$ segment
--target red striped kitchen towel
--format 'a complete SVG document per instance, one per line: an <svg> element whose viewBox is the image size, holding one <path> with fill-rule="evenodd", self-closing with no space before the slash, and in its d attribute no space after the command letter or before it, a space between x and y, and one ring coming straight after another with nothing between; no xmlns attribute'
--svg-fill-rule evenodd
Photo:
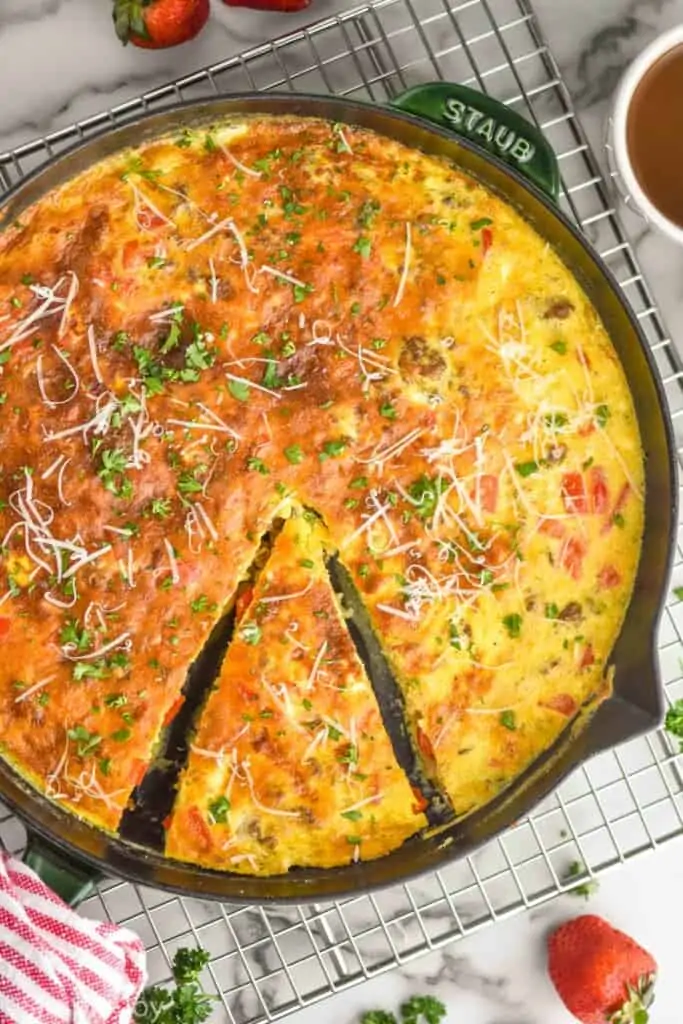
<svg viewBox="0 0 683 1024"><path fill-rule="evenodd" d="M145 982L145 953L141 940L131 932L111 924L92 921L80 916L60 899L24 864L0 852L0 1024L129 1024L139 995Z"/></svg>

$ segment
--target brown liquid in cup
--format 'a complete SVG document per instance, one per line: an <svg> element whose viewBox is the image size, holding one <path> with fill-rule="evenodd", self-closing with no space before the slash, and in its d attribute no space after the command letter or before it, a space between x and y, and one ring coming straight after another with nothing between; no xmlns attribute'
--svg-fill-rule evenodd
<svg viewBox="0 0 683 1024"><path fill-rule="evenodd" d="M665 216L683 228L683 43L664 54L646 73L634 92L627 117L627 145L634 172L641 187L654 206Z"/></svg>

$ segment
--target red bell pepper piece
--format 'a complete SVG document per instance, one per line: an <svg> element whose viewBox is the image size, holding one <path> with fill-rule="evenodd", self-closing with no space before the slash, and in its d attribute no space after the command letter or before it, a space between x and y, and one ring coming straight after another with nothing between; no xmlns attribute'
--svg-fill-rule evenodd
<svg viewBox="0 0 683 1024"><path fill-rule="evenodd" d="M622 578L619 572L611 565L607 565L599 572L598 579L600 585L606 589L610 589L618 586L621 582Z"/></svg>
<svg viewBox="0 0 683 1024"><path fill-rule="evenodd" d="M601 467L591 467L589 474L589 487L591 502L591 512L598 514L603 514L607 512L609 508L609 492L606 475Z"/></svg>
<svg viewBox="0 0 683 1024"><path fill-rule="evenodd" d="M566 511L570 513L584 514L589 511L588 501L583 476L577 472L572 472L563 474L561 486L562 497Z"/></svg>
<svg viewBox="0 0 683 1024"><path fill-rule="evenodd" d="M580 536L570 536L563 544L560 554L560 565L564 569L575 579L579 579L581 575L583 558L585 557L587 550L586 542Z"/></svg>
<svg viewBox="0 0 683 1024"><path fill-rule="evenodd" d="M7 617L0 617L0 638L4 637L9 631L11 623L11 620Z"/></svg>
<svg viewBox="0 0 683 1024"><path fill-rule="evenodd" d="M561 693L550 697L547 701L542 702L542 706L554 711L567 717L573 716L578 707L576 700L569 694Z"/></svg>
<svg viewBox="0 0 683 1024"><path fill-rule="evenodd" d="M538 532L556 539L561 539L565 537L566 533L566 527L560 520L554 519L543 519L538 528Z"/></svg>

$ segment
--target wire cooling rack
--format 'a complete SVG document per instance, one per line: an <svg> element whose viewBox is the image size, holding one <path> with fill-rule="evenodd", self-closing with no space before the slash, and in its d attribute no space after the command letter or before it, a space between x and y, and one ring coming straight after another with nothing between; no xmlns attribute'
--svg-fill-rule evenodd
<svg viewBox="0 0 683 1024"><path fill-rule="evenodd" d="M170 961L177 947L198 942L213 955L205 980L218 996L216 1020L244 1024L273 1020L512 914L546 901L577 882L566 875L570 864L580 860L589 874L598 873L683 834L683 782L676 745L661 730L596 758L575 773L529 817L480 852L434 874L374 896L361 895L330 904L284 909L250 908L176 897L118 881L105 882L82 909L86 915L121 922L139 933L147 946L151 981L168 980ZM39 164L95 130L186 99L254 89L323 92L383 102L414 83L441 78L465 82L505 101L542 128L559 156L563 179L562 206L581 226L616 275L635 310L659 366L676 424L683 423L683 370L611 204L609 192L578 121L556 63L525 0L376 0L362 7L279 38L0 157L0 186L6 189ZM683 697L683 603L672 597L665 612L660 633L660 657L668 699ZM18 820L0 808L0 839L12 852L22 849L25 834ZM683 559L679 536L674 582L683 584Z"/></svg>

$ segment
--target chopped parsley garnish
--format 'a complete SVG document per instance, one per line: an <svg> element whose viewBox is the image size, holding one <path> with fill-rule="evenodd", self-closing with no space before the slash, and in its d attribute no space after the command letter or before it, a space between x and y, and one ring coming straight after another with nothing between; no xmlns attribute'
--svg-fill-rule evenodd
<svg viewBox="0 0 683 1024"><path fill-rule="evenodd" d="M119 708L125 706L128 702L128 697L124 694L119 693L113 694L114 693L104 696L104 705L110 708Z"/></svg>
<svg viewBox="0 0 683 1024"><path fill-rule="evenodd" d="M358 747L354 744L348 744L347 748L342 754L338 755L337 760L343 764L358 764L359 754Z"/></svg>
<svg viewBox="0 0 683 1024"><path fill-rule="evenodd" d="M81 652L87 650L91 646L92 640L92 634L83 627L81 627L75 619L68 619L60 632L59 638L60 642L63 646L69 644L74 645L75 649Z"/></svg>
<svg viewBox="0 0 683 1024"><path fill-rule="evenodd" d="M72 674L74 681L81 681L88 678L99 679L106 678L109 672L109 668L104 658L94 662L81 661L74 664Z"/></svg>
<svg viewBox="0 0 683 1024"><path fill-rule="evenodd" d="M248 457L246 464L248 470L257 472L263 475L268 475L270 471L264 461L257 457Z"/></svg>
<svg viewBox="0 0 683 1024"><path fill-rule="evenodd" d="M250 388L248 384L242 381L230 380L228 382L228 390L233 397L239 401L246 402L250 399Z"/></svg>
<svg viewBox="0 0 683 1024"><path fill-rule="evenodd" d="M424 474L408 487L408 492L416 506L415 511L420 518L426 519L432 517L436 509L439 498L446 490L448 485L446 480L441 477L429 478Z"/></svg>
<svg viewBox="0 0 683 1024"><path fill-rule="evenodd" d="M193 471L186 471L180 474L177 486L180 493L185 494L197 493L202 491L203 487L202 483L197 480L196 476L198 469Z"/></svg>
<svg viewBox="0 0 683 1024"><path fill-rule="evenodd" d="M544 421L545 425L552 429L558 429L567 425L568 419L566 415L561 413L551 413L544 416Z"/></svg>
<svg viewBox="0 0 683 1024"><path fill-rule="evenodd" d="M359 237L353 247L353 251L359 254L364 259L369 259L372 251L372 244L370 239L365 236L359 236Z"/></svg>
<svg viewBox="0 0 683 1024"><path fill-rule="evenodd" d="M361 206L357 218L357 222L359 226L366 229L372 226L381 208L381 204L376 199L368 199Z"/></svg>
<svg viewBox="0 0 683 1024"><path fill-rule="evenodd" d="M284 449L284 454L288 462L294 465L300 464L303 460L305 456L299 444L294 444Z"/></svg>
<svg viewBox="0 0 683 1024"><path fill-rule="evenodd" d="M545 618L552 620L557 619L559 615L559 606L555 603L549 603L545 605Z"/></svg>
<svg viewBox="0 0 683 1024"><path fill-rule="evenodd" d="M356 821L360 820L363 816L361 810L350 810L345 812L341 812L341 816L347 820L352 821Z"/></svg>
<svg viewBox="0 0 683 1024"><path fill-rule="evenodd" d="M246 622L240 629L240 635L244 642L252 646L258 645L262 637L262 631L258 624L253 622Z"/></svg>
<svg viewBox="0 0 683 1024"><path fill-rule="evenodd" d="M200 613L209 610L209 602L207 596L202 594L190 602L190 609L193 614Z"/></svg>
<svg viewBox="0 0 683 1024"><path fill-rule="evenodd" d="M493 220L487 217L483 217L470 222L470 229L475 232L493 224Z"/></svg>
<svg viewBox="0 0 683 1024"><path fill-rule="evenodd" d="M450 646L457 650L462 650L462 644L459 629L455 623L451 622L449 625L449 642Z"/></svg>
<svg viewBox="0 0 683 1024"><path fill-rule="evenodd" d="M519 475L523 477L528 477L538 472L539 470L539 464L535 461L531 460L526 462L515 464L515 468Z"/></svg>
<svg viewBox="0 0 683 1024"><path fill-rule="evenodd" d="M573 885L568 893L573 896L581 896L587 899L599 889L599 884L598 880L590 877L585 866L580 861L574 861L568 868L565 881L569 882L579 878L585 878L586 880L579 884Z"/></svg>
<svg viewBox="0 0 683 1024"><path fill-rule="evenodd" d="M383 402L379 409L380 415L392 421L397 419L398 414L394 405L390 402Z"/></svg>
<svg viewBox="0 0 683 1024"><path fill-rule="evenodd" d="M230 801L224 796L221 796L210 802L208 806L209 815L213 822L219 824L226 824L231 807Z"/></svg>
<svg viewBox="0 0 683 1024"><path fill-rule="evenodd" d="M105 488L117 497L128 498L132 497L133 487L131 482L124 474L128 461L126 453L120 449L102 449L100 453L101 467L98 471L98 476L102 481Z"/></svg>
<svg viewBox="0 0 683 1024"><path fill-rule="evenodd" d="M172 508L171 500L167 498L154 498L151 502L148 508L148 514L161 519L165 519L170 515Z"/></svg>
<svg viewBox="0 0 683 1024"><path fill-rule="evenodd" d="M565 355L567 351L567 343L562 340L556 340L550 344L550 348L560 355Z"/></svg>
<svg viewBox="0 0 683 1024"><path fill-rule="evenodd" d="M320 461L324 461L330 458L336 458L341 456L344 452L347 446L347 442L342 439L338 439L325 442L318 456Z"/></svg>
<svg viewBox="0 0 683 1024"><path fill-rule="evenodd" d="M76 743L76 753L78 757L84 758L92 754L102 741L102 737L96 733L92 733L82 725L78 725L66 731L69 739Z"/></svg>
<svg viewBox="0 0 683 1024"><path fill-rule="evenodd" d="M506 710L501 712L499 718L500 724L505 728L511 731L515 731L517 729L515 712L512 710Z"/></svg>
<svg viewBox="0 0 683 1024"><path fill-rule="evenodd" d="M313 287L310 284L302 285L297 284L293 286L294 303L302 303L308 295L313 291Z"/></svg>
<svg viewBox="0 0 683 1024"><path fill-rule="evenodd" d="M353 478L353 480L349 483L349 489L363 489L368 487L369 483L368 478L364 476Z"/></svg>
<svg viewBox="0 0 683 1024"><path fill-rule="evenodd" d="M118 730L111 734L111 739L117 742L126 742L131 736L131 730L128 728L123 728Z"/></svg>
<svg viewBox="0 0 683 1024"><path fill-rule="evenodd" d="M521 615L515 613L504 616L502 621L505 628L511 638L519 638L521 633L522 619Z"/></svg>
<svg viewBox="0 0 683 1024"><path fill-rule="evenodd" d="M610 418L611 414L609 407L605 404L599 404L595 411L595 418L596 422L600 428L604 428Z"/></svg>

